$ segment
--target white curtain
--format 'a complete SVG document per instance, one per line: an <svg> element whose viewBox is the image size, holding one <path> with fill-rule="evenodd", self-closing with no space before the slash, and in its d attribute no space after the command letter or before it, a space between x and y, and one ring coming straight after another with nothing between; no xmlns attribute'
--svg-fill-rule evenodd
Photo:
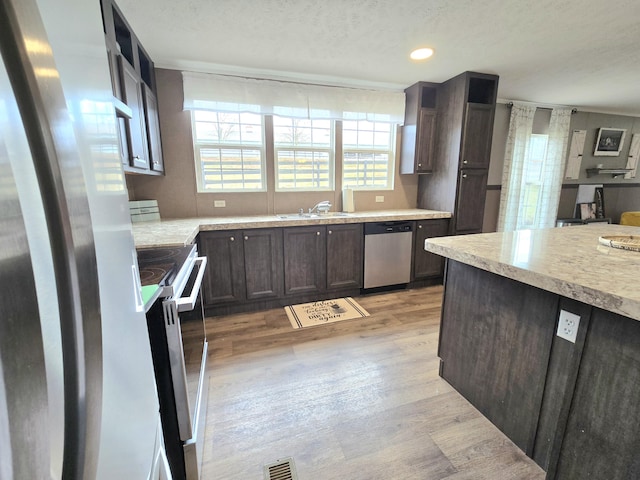
<svg viewBox="0 0 640 480"><path fill-rule="evenodd" d="M405 93L399 92L328 86L200 73L183 72L184 110L197 109L236 112L248 112L262 114L270 114L298 118L350 120L365 120L402 124L404 120Z"/></svg>
<svg viewBox="0 0 640 480"><path fill-rule="evenodd" d="M542 161L538 184L539 190L534 198L534 189L527 190L527 165L531 160L530 153L532 129L536 107L514 103L512 107L510 125L505 154L498 224L498 231L511 231L523 228L547 228L555 226L563 175L565 166L571 114L571 108L556 108L552 110L544 159L534 155L538 161Z"/></svg>
<svg viewBox="0 0 640 480"><path fill-rule="evenodd" d="M527 157L536 107L513 102L511 109L510 123L505 152L498 223L498 231L512 231L517 229L519 210L523 189L523 175Z"/></svg>
<svg viewBox="0 0 640 480"><path fill-rule="evenodd" d="M537 228L555 227L562 184L563 174L565 168L571 116L571 108L553 108L549 126L549 136L547 150L543 170L543 176L545 180L542 185L541 194L541 200L538 211Z"/></svg>

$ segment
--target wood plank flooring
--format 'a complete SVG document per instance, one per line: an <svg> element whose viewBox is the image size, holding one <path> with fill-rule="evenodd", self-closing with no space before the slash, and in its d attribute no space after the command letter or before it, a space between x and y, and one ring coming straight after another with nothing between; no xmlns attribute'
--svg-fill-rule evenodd
<svg viewBox="0 0 640 480"><path fill-rule="evenodd" d="M293 457L300 480L395 480L424 479L471 480L544 479L544 472L439 376L437 350L442 286L362 296L356 299L372 316L298 330L293 330L282 308L262 312L210 318L206 321L210 355L210 385L202 479L207 480L263 480L263 466L285 457Z"/></svg>

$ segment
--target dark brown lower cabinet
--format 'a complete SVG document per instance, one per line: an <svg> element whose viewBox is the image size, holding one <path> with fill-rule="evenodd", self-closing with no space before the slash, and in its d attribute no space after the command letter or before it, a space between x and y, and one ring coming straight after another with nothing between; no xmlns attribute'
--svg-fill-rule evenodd
<svg viewBox="0 0 640 480"><path fill-rule="evenodd" d="M326 226L319 225L315 226L287 227L283 229L284 261L284 279L286 295L322 292L326 289Z"/></svg>
<svg viewBox="0 0 640 480"><path fill-rule="evenodd" d="M204 305L213 305L231 302L239 302L246 298L244 271L244 255L240 231L221 231L217 232L201 232L199 236L198 245L199 254L207 257L208 261L206 274L203 280L202 291Z"/></svg>
<svg viewBox="0 0 640 480"><path fill-rule="evenodd" d="M203 282L203 294L205 306L238 302L248 300L280 297L283 293L282 230L278 229L256 229L242 231L238 230L211 232L201 232L199 238L199 252L208 257L207 273Z"/></svg>
<svg viewBox="0 0 640 480"><path fill-rule="evenodd" d="M431 238L445 236L448 234L449 224L449 219L441 219L437 220L432 220L416 221L416 228L414 232L414 250L412 276L412 280L419 280L442 276L444 267L444 258L438 255L428 252L424 248L424 243L427 238Z"/></svg>
<svg viewBox="0 0 640 480"><path fill-rule="evenodd" d="M327 226L326 246L327 256L326 275L327 289L350 288L361 288L363 280L363 244L364 240L362 224L347 224L345 225L333 225Z"/></svg>
<svg viewBox="0 0 640 480"><path fill-rule="evenodd" d="M290 295L324 292L328 290L336 290L349 288L353 289L362 288L364 238L362 224L345 224L341 225L291 227L283 229L285 294Z"/></svg>
<svg viewBox="0 0 640 480"><path fill-rule="evenodd" d="M248 300L268 298L276 298L282 296L284 292L283 269L283 238L281 229L257 229L243 232L244 262L244 270L246 286L246 296Z"/></svg>

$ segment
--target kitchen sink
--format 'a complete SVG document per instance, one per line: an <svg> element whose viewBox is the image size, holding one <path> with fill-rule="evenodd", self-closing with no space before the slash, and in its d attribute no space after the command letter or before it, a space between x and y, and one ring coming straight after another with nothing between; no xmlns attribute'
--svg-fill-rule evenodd
<svg viewBox="0 0 640 480"><path fill-rule="evenodd" d="M350 215L349 213L339 212L330 212L325 214L318 214L314 213L310 214L306 213L284 214L279 214L276 216L280 219L285 219L289 220L298 219L313 219L322 218L341 217L345 217Z"/></svg>

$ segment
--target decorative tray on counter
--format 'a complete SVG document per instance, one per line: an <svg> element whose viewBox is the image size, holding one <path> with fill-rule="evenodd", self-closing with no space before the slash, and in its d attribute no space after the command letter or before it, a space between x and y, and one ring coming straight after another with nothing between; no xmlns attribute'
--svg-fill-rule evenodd
<svg viewBox="0 0 640 480"><path fill-rule="evenodd" d="M599 237L599 243L609 247L640 252L640 236L628 235L621 235L617 236L613 235L614 236L603 236Z"/></svg>

